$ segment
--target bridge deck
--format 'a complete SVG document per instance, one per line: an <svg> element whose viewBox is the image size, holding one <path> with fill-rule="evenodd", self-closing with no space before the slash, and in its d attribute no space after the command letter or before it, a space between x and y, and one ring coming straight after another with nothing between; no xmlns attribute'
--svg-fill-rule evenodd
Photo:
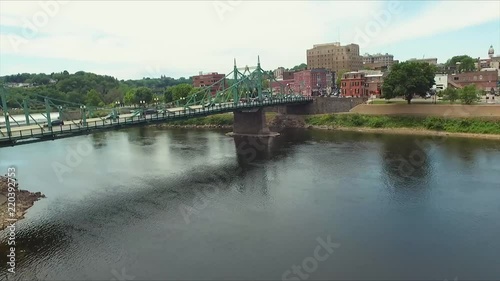
<svg viewBox="0 0 500 281"><path fill-rule="evenodd" d="M150 115L145 117L141 116L131 117L131 114L121 116L115 120L103 120L99 118L88 119L85 126L79 124L80 120L66 121L64 126L55 126L50 129L47 127L41 128L37 125L17 127L13 127L9 137L5 131L0 131L0 147L12 146L75 136L79 135L88 134L98 131L107 131L122 128L162 123L211 115L235 111L236 110L281 105L299 104L311 101L312 97L301 97L299 98L290 98L278 99L261 102L257 102L241 103L235 106L233 103L223 103L209 107L197 106L193 106L187 109L181 108L172 108L163 113Z"/></svg>

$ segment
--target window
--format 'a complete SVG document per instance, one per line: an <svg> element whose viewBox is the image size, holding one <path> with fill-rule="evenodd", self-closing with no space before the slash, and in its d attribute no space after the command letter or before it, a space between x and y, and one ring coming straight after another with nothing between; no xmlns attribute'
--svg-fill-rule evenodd
<svg viewBox="0 0 500 281"><path fill-rule="evenodd" d="M454 77L455 82L456 81L459 80L459 77Z"/></svg>

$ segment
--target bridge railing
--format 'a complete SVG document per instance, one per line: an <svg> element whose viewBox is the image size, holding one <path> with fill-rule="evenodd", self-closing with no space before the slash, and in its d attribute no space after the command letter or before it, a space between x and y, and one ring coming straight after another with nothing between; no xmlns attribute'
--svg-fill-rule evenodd
<svg viewBox="0 0 500 281"><path fill-rule="evenodd" d="M73 124L49 127L12 130L10 136L0 136L0 143L6 141L12 141L43 138L57 138L81 134L87 134L96 131L152 123L158 123L186 119L234 111L240 109L246 109L277 105L283 105L297 103L301 103L307 101L312 100L312 97L282 97L278 98L272 98L260 101L255 101L241 102L236 105L232 102L216 104L213 104L207 107L204 106L200 108L190 109L185 108L180 111L159 113L143 116L137 116L120 118L105 120L88 121L79 125L73 122Z"/></svg>

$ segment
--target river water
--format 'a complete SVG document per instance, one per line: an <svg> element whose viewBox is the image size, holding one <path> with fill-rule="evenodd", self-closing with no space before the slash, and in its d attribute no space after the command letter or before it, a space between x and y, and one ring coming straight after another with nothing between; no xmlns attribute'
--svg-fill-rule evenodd
<svg viewBox="0 0 500 281"><path fill-rule="evenodd" d="M500 142L483 140L366 134L345 132L289 130L266 146L259 141L234 139L225 135L223 131L144 128L129 129L9 148L0 149L0 171L6 171L11 164L16 167L21 188L44 193L48 197L35 203L24 220L17 222L16 241L17 262L15 275L6 273L6 231L1 232L0 279L79 280L231 279L258 280L353 279L446 280L498 279L500 275Z"/></svg>

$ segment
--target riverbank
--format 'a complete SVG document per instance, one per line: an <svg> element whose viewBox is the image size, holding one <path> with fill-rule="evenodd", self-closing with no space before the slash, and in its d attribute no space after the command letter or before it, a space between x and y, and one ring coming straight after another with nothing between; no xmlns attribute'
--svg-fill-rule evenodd
<svg viewBox="0 0 500 281"><path fill-rule="evenodd" d="M34 193L24 190L20 190L17 181L14 187L15 199L15 215L10 217L10 212L9 208L11 208L14 206L8 204L8 195L9 191L8 178L0 176L0 231L7 227L11 223L6 220L9 219L14 219L18 220L23 219L25 214L29 208L33 206L34 203L42 198L45 198L45 196L39 192Z"/></svg>
<svg viewBox="0 0 500 281"><path fill-rule="evenodd" d="M304 128L328 130L355 131L359 132L393 134L422 135L451 136L474 138L493 139L500 139L500 120L494 120L487 118L453 118L410 116L365 115L348 113L340 114L330 114L305 116L297 115L284 115L273 113L266 113L267 122L268 126L274 129L293 128ZM165 124L157 125L158 127L175 128L187 128L232 129L233 114L222 114L201 118L197 118Z"/></svg>
<svg viewBox="0 0 500 281"><path fill-rule="evenodd" d="M500 135L500 120L494 120L486 118L455 118L433 117L407 116L387 116L351 114L327 114L323 115L306 116L305 121L308 125L315 126L322 126L344 128L368 128L383 131L387 129L393 130L422 132L429 131L437 133L483 135Z"/></svg>

